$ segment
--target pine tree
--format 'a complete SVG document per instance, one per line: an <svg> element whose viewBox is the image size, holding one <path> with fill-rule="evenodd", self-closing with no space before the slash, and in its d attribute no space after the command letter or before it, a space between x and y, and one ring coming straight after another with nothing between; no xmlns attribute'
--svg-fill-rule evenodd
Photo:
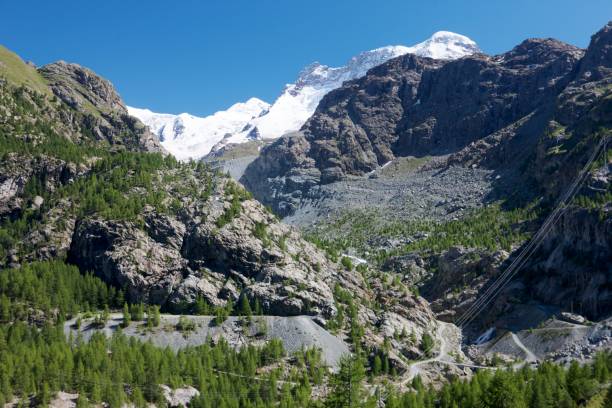
<svg viewBox="0 0 612 408"><path fill-rule="evenodd" d="M333 375L330 381L332 390L325 403L326 406L332 408L355 407L362 407L365 400L365 395L363 389L362 381L365 377L365 369L360 358L355 356L343 356L340 361L340 367L339 372Z"/></svg>
<svg viewBox="0 0 612 408"><path fill-rule="evenodd" d="M553 399L552 394L552 390L550 384L546 380L545 375L539 375L534 378L533 395L532 400L530 406L533 408L547 408L552 406Z"/></svg>
<svg viewBox="0 0 612 408"><path fill-rule="evenodd" d="M250 322L251 316L252 318L252 311L248 297L243 293L241 296L239 306L239 314L246 317L247 322Z"/></svg>
<svg viewBox="0 0 612 408"><path fill-rule="evenodd" d="M105 305L101 317L101 322L104 326L107 323L110 317L110 312L108 306L109 305Z"/></svg>
<svg viewBox="0 0 612 408"><path fill-rule="evenodd" d="M372 373L375 377L376 376L380 375L382 368L382 361L379 356L378 353L374 358L372 369Z"/></svg>
<svg viewBox="0 0 612 408"><path fill-rule="evenodd" d="M11 304L10 300L6 295L2 294L0 297L0 322L4 322L7 323L10 321L11 311Z"/></svg>
<svg viewBox="0 0 612 408"><path fill-rule="evenodd" d="M434 342L432 336L427 333L424 333L421 339L421 343L420 347L426 356L431 356L433 352Z"/></svg>
<svg viewBox="0 0 612 408"><path fill-rule="evenodd" d="M577 403L581 403L586 401L592 397L597 391L597 382L594 380L589 378L588 367L585 368L588 370L582 369L576 361L572 361L568 370L567 377L567 385L568 391L572 398Z"/></svg>
<svg viewBox="0 0 612 408"><path fill-rule="evenodd" d="M606 396L603 403L602 408L612 408L612 385L608 385Z"/></svg>
<svg viewBox="0 0 612 408"><path fill-rule="evenodd" d="M133 391L131 399L133 403L136 408L145 408L146 406L146 402L143 394L140 388L136 387Z"/></svg>
<svg viewBox="0 0 612 408"><path fill-rule="evenodd" d="M593 368L593 373L595 378L601 383L606 382L610 375L607 365L606 359L604 354L597 354L594 361Z"/></svg>
<svg viewBox="0 0 612 408"><path fill-rule="evenodd" d="M220 326L226 320L228 316L227 309L223 307L220 307L215 310L215 317L214 322L216 326Z"/></svg>
<svg viewBox="0 0 612 408"><path fill-rule="evenodd" d="M489 408L526 408L527 406L522 395L510 375L498 370L495 374L490 384L483 397L483 406Z"/></svg>
<svg viewBox="0 0 612 408"><path fill-rule="evenodd" d="M121 408L124 402L125 398L125 394L121 386L117 385L113 386L109 384L108 388L107 386L106 398L110 408Z"/></svg>
<svg viewBox="0 0 612 408"><path fill-rule="evenodd" d="M255 298L254 307L254 313L259 316L263 314L263 310L262 309L261 304L258 298Z"/></svg>
<svg viewBox="0 0 612 408"><path fill-rule="evenodd" d="M89 407L89 403L83 392L80 392L76 402L76 408L87 408Z"/></svg>
<svg viewBox="0 0 612 408"><path fill-rule="evenodd" d="M152 328L153 326L153 325L152 307L148 306L147 308L146 315L146 325L148 328Z"/></svg>
<svg viewBox="0 0 612 408"><path fill-rule="evenodd" d="M234 311L234 303L232 298L229 298L225 307L227 315L228 316L232 315L232 314Z"/></svg>
<svg viewBox="0 0 612 408"><path fill-rule="evenodd" d="M141 302L137 304L133 304L130 306L131 320L136 321L140 321L144 320L144 306Z"/></svg>
<svg viewBox="0 0 612 408"><path fill-rule="evenodd" d="M453 397L451 394L450 388L449 384L445 384L441 391L440 402L440 406L443 408L451 408L452 406L453 401Z"/></svg>
<svg viewBox="0 0 612 408"><path fill-rule="evenodd" d="M116 296L112 300L115 305L119 306L126 303L125 300L125 298L124 291L121 289L117 291Z"/></svg>
<svg viewBox="0 0 612 408"><path fill-rule="evenodd" d="M124 327L124 328L129 326L131 322L131 316L128 305L127 303L124 303L123 310L123 318L122 327Z"/></svg>
<svg viewBox="0 0 612 408"><path fill-rule="evenodd" d="M154 327L156 327L160 325L161 320L160 309L158 305L154 305L153 308L153 323Z"/></svg>
<svg viewBox="0 0 612 408"><path fill-rule="evenodd" d="M412 388L415 389L418 393L422 393L424 390L424 386L421 378L420 375L418 375L414 377L411 383Z"/></svg>
<svg viewBox="0 0 612 408"><path fill-rule="evenodd" d="M210 314L210 308L207 302L202 297L198 297L194 305L194 313L198 315L206 315Z"/></svg>
<svg viewBox="0 0 612 408"><path fill-rule="evenodd" d="M159 326L161 318L160 315L159 306L155 305L152 305L148 307L147 314L147 327L155 327Z"/></svg>
<svg viewBox="0 0 612 408"><path fill-rule="evenodd" d="M412 329L410 334L409 337L409 341L411 345L415 346L417 343L417 338L414 329Z"/></svg>
<svg viewBox="0 0 612 408"><path fill-rule="evenodd" d="M92 402L101 402L101 390L99 385L97 381L95 380L99 380L99 376L95 376L92 381L93 383L91 387L90 394L90 398Z"/></svg>
<svg viewBox="0 0 612 408"><path fill-rule="evenodd" d="M389 359L387 355L388 354L384 354L382 360L382 372L386 374L388 374L391 372L389 363Z"/></svg>

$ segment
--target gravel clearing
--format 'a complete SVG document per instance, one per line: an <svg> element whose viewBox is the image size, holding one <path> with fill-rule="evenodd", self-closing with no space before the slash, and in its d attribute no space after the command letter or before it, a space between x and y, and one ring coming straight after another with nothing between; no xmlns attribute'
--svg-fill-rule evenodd
<svg viewBox="0 0 612 408"><path fill-rule="evenodd" d="M574 324L554 319L548 320L537 328L519 331L515 333L507 332L488 342L481 345L473 345L468 347L470 355L474 358L481 356L491 357L495 354L504 355L517 360L533 360L533 356L529 359L524 350L517 344L516 339L539 360L547 360L562 363L566 363L572 360L587 361L592 358L594 354L600 351L612 348L612 317L597 323L585 325Z"/></svg>
<svg viewBox="0 0 612 408"><path fill-rule="evenodd" d="M220 326L214 325L214 318L209 316L185 316L195 323L195 330L187 332L180 332L175 328L179 320L179 315L161 315L161 323L158 327L149 329L144 322L132 322L129 327L122 329L123 333L131 337L135 337L143 341L150 341L157 346L170 348L176 350L189 346L197 346L205 343L208 337L217 340L223 337L234 347L240 347L249 344L262 344L276 337L281 340L286 351L290 354L298 351L303 347L316 347L321 349L325 363L336 370L341 356L350 352L346 343L330 333L314 322L312 318L308 316L282 317L278 316L253 316L251 325L243 326L241 317L230 317ZM75 323L76 319L72 319L66 322L64 328L66 335L80 333L86 341L96 332L102 331L109 336L121 327L122 314L114 313L109 320L104 328L94 328L92 324L93 319L84 319L80 328L76 330ZM265 322L265 335L260 329Z"/></svg>

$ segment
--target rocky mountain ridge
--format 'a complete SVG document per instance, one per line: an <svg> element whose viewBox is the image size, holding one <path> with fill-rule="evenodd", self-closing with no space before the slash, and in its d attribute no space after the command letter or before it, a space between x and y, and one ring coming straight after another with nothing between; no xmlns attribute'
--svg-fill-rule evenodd
<svg viewBox="0 0 612 408"><path fill-rule="evenodd" d="M345 66L331 67L315 62L304 68L299 74L295 83L286 85L280 96L270 105L256 98L251 98L245 105L253 107L247 111L249 115L235 115L236 107L244 104L237 104L225 111L221 111L204 118L199 118L188 114L174 115L154 113L143 109L129 108L131 114L137 117L150 127L153 132L157 134L165 147L179 159L200 158L212 151L213 153L231 144L242 143L252 140L268 140L275 139L288 132L297 131L312 114L325 94L341 86L343 82L361 77L371 68L399 55L410 54L444 60L460 58L480 51L475 42L465 36L445 31L438 31L425 41L410 47L402 46L387 46L364 52L350 59Z"/></svg>
<svg viewBox="0 0 612 408"><path fill-rule="evenodd" d="M265 149L246 171L242 181L259 198L283 214L291 213L291 195L307 194L310 186L341 180L348 175L362 175L376 169L398 156L450 153L510 125L554 99L567 83L583 54L583 50L552 40L527 40L508 53L497 57L489 57L481 54L447 62L408 55L394 59L370 71L364 78L349 83L327 95L301 131L284 137Z"/></svg>
<svg viewBox="0 0 612 408"><path fill-rule="evenodd" d="M96 140L105 140L114 145L129 143L131 148L137 147L144 151L164 151L156 137L152 134L137 120L129 115L126 107L111 83L107 80L100 77L90 70L81 66L60 61L40 67L39 71L48 83L51 90L60 100L73 109L85 115L85 121L84 126L92 132ZM130 133L137 135L138 139L129 141L125 136Z"/></svg>

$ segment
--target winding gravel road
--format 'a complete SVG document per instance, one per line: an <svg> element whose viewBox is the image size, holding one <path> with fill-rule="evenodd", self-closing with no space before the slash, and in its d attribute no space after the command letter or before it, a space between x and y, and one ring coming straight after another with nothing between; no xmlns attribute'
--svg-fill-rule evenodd
<svg viewBox="0 0 612 408"><path fill-rule="evenodd" d="M452 334L452 324L443 322L439 322L440 326L438 332L437 339L440 345L438 353L435 357L415 362L410 367L405 380L401 384L405 385L415 377L420 374L423 366L435 362L441 362L451 364L453 363L452 359L448 354L451 348L447 340Z"/></svg>
<svg viewBox="0 0 612 408"><path fill-rule="evenodd" d="M538 361L538 357L530 350L525 346L517 335L513 332L512 331L511 336L511 337L514 343L525 353L525 357L524 361L527 363L536 362Z"/></svg>
<svg viewBox="0 0 612 408"><path fill-rule="evenodd" d="M440 345L439 350L436 356L431 358L415 362L411 365L405 378L400 385L405 386L415 377L423 372L424 368L429 364L436 363L451 365L463 368L467 367L477 369L497 369L494 367L485 366L474 364L471 362L457 362L454 357L450 355L454 348L447 339L454 337L453 331L457 328L452 324L439 321L439 328L437 336L437 340Z"/></svg>

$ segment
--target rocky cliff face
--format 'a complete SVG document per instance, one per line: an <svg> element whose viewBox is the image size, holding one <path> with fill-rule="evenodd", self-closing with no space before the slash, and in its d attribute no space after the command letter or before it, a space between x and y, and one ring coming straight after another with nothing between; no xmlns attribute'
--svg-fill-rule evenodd
<svg viewBox="0 0 612 408"><path fill-rule="evenodd" d="M452 322L464 313L467 309L478 297L480 291L490 280L496 276L502 263L506 260L509 254L503 250L492 252L471 248L453 247L430 260L432 266L437 269L435 277L427 281L422 290L424 294L431 302L432 309L441 320Z"/></svg>
<svg viewBox="0 0 612 408"><path fill-rule="evenodd" d="M552 39L532 39L523 42L508 53L493 57L480 54L447 62L407 55L397 58L370 70L365 77L345 84L325 97L300 132L289 135L263 150L261 155L246 171L242 181L257 197L283 214L291 213L291 196L307 194L313 184L334 182L349 175L363 175L390 161L396 156L442 154L455 152L474 142L504 129L552 101L571 79L584 51Z"/></svg>
<svg viewBox="0 0 612 408"><path fill-rule="evenodd" d="M344 279L358 291L362 283L355 274L342 274L320 251L301 239L295 231L280 223L255 200L246 199L239 204L239 213L226 225L220 226L219 220L232 205L233 193L227 192L237 187L230 179L220 179L210 199L202 201L182 196L183 208L178 214L162 214L149 207L143 215L144 226L134 222L106 220L99 217L81 219L77 222L68 258L85 270L91 270L109 282L126 289L130 299L163 305L177 310L201 297L213 305L223 305L229 300L236 302L243 291L254 299L258 299L267 313L279 315L314 314L328 317L335 314L332 290L334 282ZM159 185L158 188L166 188L176 194L172 186Z"/></svg>
<svg viewBox="0 0 612 408"><path fill-rule="evenodd" d="M612 218L610 214L612 208L608 205L602 212L579 208L567 209L542 245L537 258L533 261L524 277L528 291L532 298L540 299L549 304L557 305L566 310L581 314L593 320L607 317L612 307Z"/></svg>
<svg viewBox="0 0 612 408"><path fill-rule="evenodd" d="M67 63L63 61L53 63L43 66L39 71L47 80L54 94L56 95L70 106L79 109L85 109L85 104L89 103L99 110L108 112L113 111L117 111L117 113L127 113L126 107L112 85L109 81L96 75L93 71L75 64Z"/></svg>
<svg viewBox="0 0 612 408"><path fill-rule="evenodd" d="M16 153L5 155L2 162L2 173L0 177L0 218L17 218L27 204L28 197L24 197L26 186L31 179L44 179L44 188L53 191L60 185L68 183L85 170L82 166L49 157L24 157ZM33 206L40 206L42 202L37 203L31 202Z"/></svg>
<svg viewBox="0 0 612 408"><path fill-rule="evenodd" d="M67 105L84 115L81 125L98 140L106 141L113 145L126 145L130 148L146 151L162 151L159 141L139 120L129 115L125 105L111 83L90 70L79 65L62 61L46 65L39 69L40 74L48 81L49 86L54 94Z"/></svg>

